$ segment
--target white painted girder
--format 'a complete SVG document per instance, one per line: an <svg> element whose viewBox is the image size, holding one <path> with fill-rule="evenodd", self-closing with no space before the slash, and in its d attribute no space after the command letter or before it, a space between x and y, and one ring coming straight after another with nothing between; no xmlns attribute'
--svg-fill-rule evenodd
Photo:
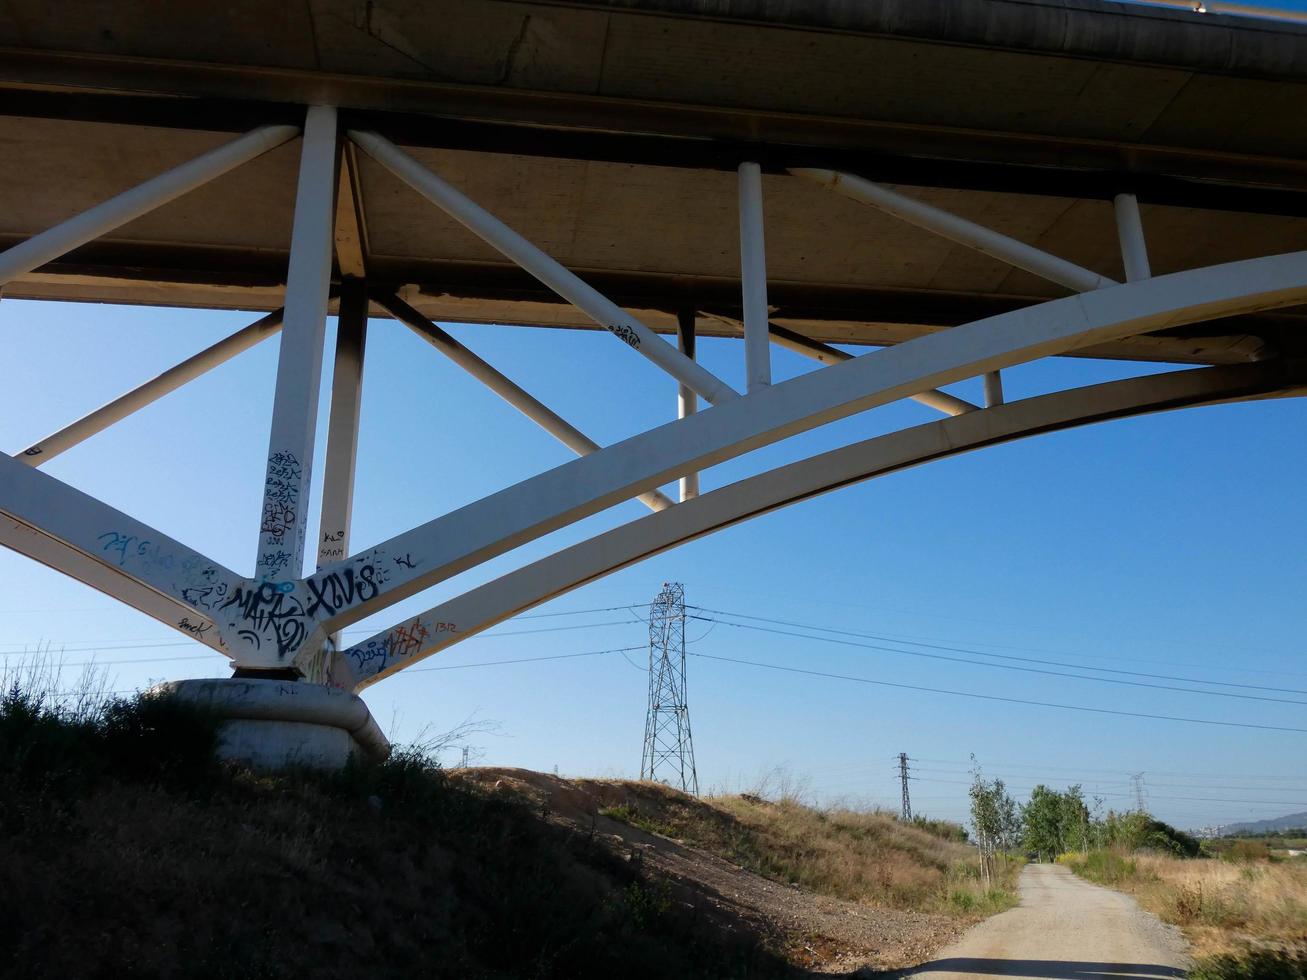
<svg viewBox="0 0 1307 980"><path fill-rule="evenodd" d="M299 134L295 126L272 125L258 128L123 192L43 232L0 253L0 285L7 283L124 224L163 205L282 144Z"/></svg>
<svg viewBox="0 0 1307 980"><path fill-rule="evenodd" d="M870 205L912 224L1036 275L1078 291L1094 290L1117 284L1114 280L954 214L855 175L814 168L791 168L789 173L804 177L861 203Z"/></svg>
<svg viewBox="0 0 1307 980"><path fill-rule="evenodd" d="M373 159L472 232L645 357L714 405L738 398L738 393L697 363L684 356L641 321L631 315L493 215L389 141L375 133L350 130L349 138Z"/></svg>
<svg viewBox="0 0 1307 980"><path fill-rule="evenodd" d="M530 608L643 559L722 528L829 491L926 462L1049 431L1158 411L1219 401L1303 393L1307 384L1307 366L1290 375L1283 364L1275 362L1146 376L1053 393L912 427L834 450L711 491L670 510L633 521L530 564L447 601L332 655L333 682L357 691Z"/></svg>
<svg viewBox="0 0 1307 980"><path fill-rule="evenodd" d="M76 489L5 454L0 454L0 542L107 594L230 656L215 620L222 606L238 593L242 577L171 538Z"/></svg>
<svg viewBox="0 0 1307 980"><path fill-rule="evenodd" d="M30 445L16 457L29 466L40 466L131 414L145 407L280 331L283 311L276 310L234 333L50 435Z"/></svg>

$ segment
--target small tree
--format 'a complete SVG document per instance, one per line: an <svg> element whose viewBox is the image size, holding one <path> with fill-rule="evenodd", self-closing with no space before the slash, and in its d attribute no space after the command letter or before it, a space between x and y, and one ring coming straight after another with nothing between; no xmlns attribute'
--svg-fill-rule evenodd
<svg viewBox="0 0 1307 980"><path fill-rule="evenodd" d="M1006 790L1002 779L986 782L978 764L973 771L973 780L970 790L971 818L980 857L982 879L988 889L994 882L994 856L1001 849L1006 860L1006 853L1011 844L1017 822L1016 817L1016 805Z"/></svg>
<svg viewBox="0 0 1307 980"><path fill-rule="evenodd" d="M1084 799L1082 788L1078 783L1069 787L1060 797L1060 843L1063 850L1067 850L1074 846L1078 850L1086 852L1089 848L1089 810Z"/></svg>
<svg viewBox="0 0 1307 980"><path fill-rule="evenodd" d="M1025 848L1039 855L1041 861L1045 855L1055 856L1065 850L1063 839L1063 795L1040 783L1032 791L1029 802L1022 807L1022 820L1024 827L1023 839Z"/></svg>

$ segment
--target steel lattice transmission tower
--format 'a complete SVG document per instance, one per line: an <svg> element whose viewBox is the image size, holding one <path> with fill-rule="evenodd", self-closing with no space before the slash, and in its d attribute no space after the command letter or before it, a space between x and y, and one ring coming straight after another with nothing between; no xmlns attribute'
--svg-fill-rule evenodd
<svg viewBox="0 0 1307 980"><path fill-rule="evenodd" d="M651 604L649 616L649 693L640 779L664 781L696 796L698 788L686 693L684 586L679 583L664 583L663 589Z"/></svg>
<svg viewBox="0 0 1307 980"><path fill-rule="evenodd" d="M1139 772L1131 775L1131 779L1132 791L1135 798L1135 808L1137 813L1146 813L1148 809L1146 801L1146 791L1144 783L1144 772Z"/></svg>
<svg viewBox="0 0 1307 980"><path fill-rule="evenodd" d="M899 771L900 775L902 800L901 807L901 819L905 822L912 822L912 814L909 790L909 761L906 753L899 753Z"/></svg>

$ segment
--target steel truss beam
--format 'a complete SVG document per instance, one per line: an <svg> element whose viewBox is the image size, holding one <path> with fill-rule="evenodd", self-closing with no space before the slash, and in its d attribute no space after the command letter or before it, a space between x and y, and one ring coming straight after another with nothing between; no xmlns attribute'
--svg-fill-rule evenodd
<svg viewBox="0 0 1307 980"><path fill-rule="evenodd" d="M338 652L332 659L332 681L356 692L510 617L610 573L688 541L813 496L927 462L1042 433L1159 411L1227 401L1307 393L1307 366L1272 363L1173 372L1067 390L925 424L866 440L754 476L702 495L674 509L636 520L529 564Z"/></svg>
<svg viewBox="0 0 1307 980"><path fill-rule="evenodd" d="M1036 275L1076 291L1087 291L1118 284L1114 280L1033 247L988 228L860 177L835 171L795 167L791 172L859 202L875 207L900 219Z"/></svg>
<svg viewBox="0 0 1307 980"><path fill-rule="evenodd" d="M576 276L523 237L397 147L377 134L350 130L349 138L373 159L486 242L574 305L600 325L675 378L715 405L738 397L736 392L662 339L651 329Z"/></svg>
<svg viewBox="0 0 1307 980"><path fill-rule="evenodd" d="M73 249L165 204L284 143L298 134L297 127L282 125L261 127L117 195L71 218L0 253L0 286L28 273Z"/></svg>
<svg viewBox="0 0 1307 980"><path fill-rule="evenodd" d="M777 345L824 364L832 364L850 360L855 356L835 347L814 340L775 324L769 324L770 337ZM979 408L974 404L937 388L911 395L911 399L948 415L958 415Z"/></svg>
<svg viewBox="0 0 1307 980"><path fill-rule="evenodd" d="M124 418L213 369L279 332L282 326L283 310L277 310L176 365L87 415L29 446L17 458L31 466L40 466Z"/></svg>

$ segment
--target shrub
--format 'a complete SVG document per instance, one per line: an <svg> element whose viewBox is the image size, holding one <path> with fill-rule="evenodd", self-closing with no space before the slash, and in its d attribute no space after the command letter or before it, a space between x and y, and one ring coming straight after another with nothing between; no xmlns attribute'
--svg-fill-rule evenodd
<svg viewBox="0 0 1307 980"><path fill-rule="evenodd" d="M1082 855L1067 855L1059 859L1060 863L1065 863L1077 873L1089 879L1105 885L1116 885L1137 875L1139 866L1135 860L1116 850L1098 850Z"/></svg>
<svg viewBox="0 0 1307 980"><path fill-rule="evenodd" d="M1237 863L1251 863L1270 859L1270 849L1266 841L1240 839L1222 853L1221 857L1225 860Z"/></svg>

